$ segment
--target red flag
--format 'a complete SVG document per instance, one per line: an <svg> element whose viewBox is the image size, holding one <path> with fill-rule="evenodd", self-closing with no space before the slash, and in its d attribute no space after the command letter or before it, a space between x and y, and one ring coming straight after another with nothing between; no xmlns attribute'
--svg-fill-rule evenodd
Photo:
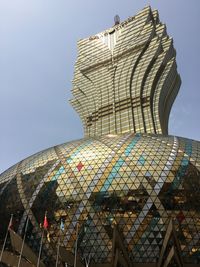
<svg viewBox="0 0 200 267"><path fill-rule="evenodd" d="M185 218L185 217L182 211L180 211L178 215L176 217L179 223L181 224L182 222Z"/></svg>
<svg viewBox="0 0 200 267"><path fill-rule="evenodd" d="M45 214L43 225L43 228L47 230L48 226L49 226L47 218L47 215Z"/></svg>

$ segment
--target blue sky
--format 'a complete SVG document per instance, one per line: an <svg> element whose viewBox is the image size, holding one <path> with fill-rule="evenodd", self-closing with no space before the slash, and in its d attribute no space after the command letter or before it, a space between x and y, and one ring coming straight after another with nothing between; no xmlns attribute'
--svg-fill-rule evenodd
<svg viewBox="0 0 200 267"><path fill-rule="evenodd" d="M200 108L200 52L200 24L199 20L200 0L161 0L157 1L133 0L31 0L0 0L0 172L32 154L54 145L79 138L83 136L82 126L78 116L70 106L67 100L71 98L71 81L73 77L73 69L77 54L76 44L77 40L97 33L113 25L113 16L118 13L122 20L134 15L145 6L150 4L153 9L158 9L161 21L167 24L168 34L173 37L177 55L178 70L182 79L182 85L178 96L173 107L170 118L169 134L200 140L200 126L199 122Z"/></svg>

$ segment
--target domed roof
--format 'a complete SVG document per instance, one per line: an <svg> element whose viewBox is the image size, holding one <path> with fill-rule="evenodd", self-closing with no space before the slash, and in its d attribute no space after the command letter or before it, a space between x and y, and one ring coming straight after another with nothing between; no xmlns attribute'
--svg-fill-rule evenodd
<svg viewBox="0 0 200 267"><path fill-rule="evenodd" d="M160 253L160 249L166 231L169 218L173 218L176 229L180 236L181 248L185 262L192 262L199 248L199 238L194 245L194 238L200 231L199 217L200 197L200 142L177 137L148 134L109 135L92 138L87 138L59 145L40 152L22 161L0 175L0 217L6 218L0 225L0 234L5 231L8 223L10 214L14 214L14 229L21 234L24 230L27 215L30 219L29 242L33 250L37 251L41 233L40 224L43 219L45 211L48 211L50 244L46 239L44 248L50 259L54 252L51 244L57 244L59 237L63 246L72 251L74 250L77 222L79 225L79 231L80 237L78 243L79 252L83 257L86 255L95 256L95 262L111 262L111 255L112 239L111 234L113 225L117 224L124 238L124 242L134 262L155 262ZM60 231L60 219L64 221L64 229Z"/></svg>

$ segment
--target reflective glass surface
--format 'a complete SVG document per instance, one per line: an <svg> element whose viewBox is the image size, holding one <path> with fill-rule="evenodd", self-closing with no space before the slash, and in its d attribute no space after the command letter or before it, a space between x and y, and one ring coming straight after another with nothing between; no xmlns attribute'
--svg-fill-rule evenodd
<svg viewBox="0 0 200 267"><path fill-rule="evenodd" d="M48 232L45 236L42 257L46 262L54 262L56 253L55 246L60 238L60 244L73 252L77 235L76 228L78 223L78 253L83 257L91 256L96 263L111 262L113 225L117 224L124 240L125 245L133 262L155 262L159 257L163 241L170 218L173 219L176 233L179 239L182 256L185 263L200 263L200 146L200 142L177 137L148 134L126 134L122 135L108 135L97 138L89 138L67 143L45 150L22 161L0 175L0 218L4 218L0 224L0 240L2 245L11 212L14 214L13 228L23 236L27 215L30 220L27 235L27 242L37 254L42 231L41 226L46 210L49 223ZM65 226L60 230L61 218Z"/></svg>

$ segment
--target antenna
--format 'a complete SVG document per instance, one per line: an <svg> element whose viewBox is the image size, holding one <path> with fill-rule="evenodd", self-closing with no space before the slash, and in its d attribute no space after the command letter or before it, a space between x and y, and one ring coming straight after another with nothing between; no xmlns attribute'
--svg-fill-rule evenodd
<svg viewBox="0 0 200 267"><path fill-rule="evenodd" d="M121 24L120 23L120 19L119 15L115 15L114 19L115 25Z"/></svg>

